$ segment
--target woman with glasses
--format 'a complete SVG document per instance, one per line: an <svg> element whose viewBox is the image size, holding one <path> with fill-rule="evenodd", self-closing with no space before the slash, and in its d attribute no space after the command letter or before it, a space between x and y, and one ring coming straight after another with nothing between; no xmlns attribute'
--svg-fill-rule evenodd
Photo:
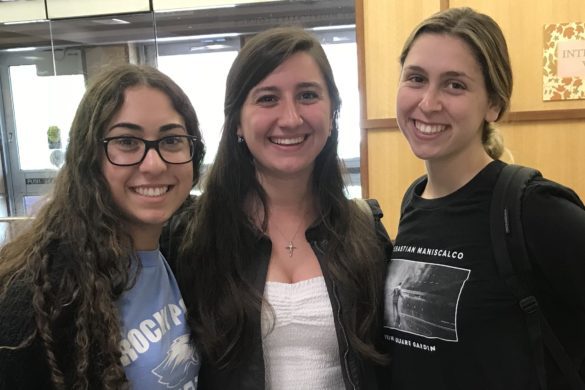
<svg viewBox="0 0 585 390"><path fill-rule="evenodd" d="M195 343L202 358L200 385L202 389L378 389L375 366L385 361L378 349L382 326L383 274L391 245L378 217L375 222L370 209L366 213L346 197L337 152L340 98L328 60L319 42L313 35L299 28L282 28L265 31L250 39L239 53L228 75L225 104L225 122L217 156L209 174L203 194L196 202L193 214L187 214L188 225L182 261L177 266L177 276L184 295Z"/></svg>
<svg viewBox="0 0 585 390"><path fill-rule="evenodd" d="M65 164L56 178L53 191L28 228L0 250L0 389L115 389L132 388L139 389L196 388L199 365L198 357L190 346L184 304L175 280L158 248L158 243L163 225L184 203L197 180L204 150L195 112L184 92L169 78L155 69L145 66L123 65L101 73L87 89L72 124Z"/></svg>

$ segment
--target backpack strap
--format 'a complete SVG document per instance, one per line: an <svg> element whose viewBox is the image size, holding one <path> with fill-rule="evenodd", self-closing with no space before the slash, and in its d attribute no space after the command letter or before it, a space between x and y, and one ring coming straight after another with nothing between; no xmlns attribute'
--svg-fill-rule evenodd
<svg viewBox="0 0 585 390"><path fill-rule="evenodd" d="M353 200L362 211L367 214L373 226L377 237L383 244L384 255L386 260L389 261L392 253L393 245L387 231L381 221L383 214L381 207L376 199L368 199L354 198Z"/></svg>
<svg viewBox="0 0 585 390"><path fill-rule="evenodd" d="M369 202L369 200L360 198L354 198L353 200L357 206L361 209L362 212L368 216L368 218L374 227L375 227L375 223L376 221L374 215L374 211L371 206ZM380 218L379 216L378 219Z"/></svg>
<svg viewBox="0 0 585 390"><path fill-rule="evenodd" d="M528 256L522 224L522 197L527 184L536 177L542 177L539 171L517 165L507 165L503 169L496 183L492 197L490 212L490 224L492 245L496 264L500 275L517 298L524 313L534 356L534 361L541 390L547 389L544 359L544 347L545 345L573 390L585 390L585 385L579 375L575 366L542 313L535 297L526 286L525 279L521 280L518 276L527 277L531 274L532 268Z"/></svg>
<svg viewBox="0 0 585 390"><path fill-rule="evenodd" d="M411 183L404 195L401 204L400 217L402 217L407 206L412 198L413 198L415 187L424 180L428 176L424 175L423 175Z"/></svg>

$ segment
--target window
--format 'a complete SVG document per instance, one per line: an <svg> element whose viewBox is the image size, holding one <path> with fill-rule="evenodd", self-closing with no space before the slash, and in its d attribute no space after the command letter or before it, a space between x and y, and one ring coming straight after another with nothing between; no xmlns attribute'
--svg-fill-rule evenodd
<svg viewBox="0 0 585 390"><path fill-rule="evenodd" d="M359 159L360 132L359 121L359 92L357 86L357 57L354 26L354 0L289 0L254 3L213 9L181 10L80 18L18 24L0 24L0 34L6 39L0 40L0 83L3 87L0 102L0 124L2 132L2 148L9 215L22 215L33 206L34 201L47 192L67 146L69 128L88 79L103 66L118 62L142 63L157 66L175 80L189 95L197 112L207 149L205 165L213 162L223 123L223 104L226 76L245 36L274 26L294 24L310 29L320 38L330 60L342 99L339 153L350 173L348 182L349 196L360 196Z"/></svg>

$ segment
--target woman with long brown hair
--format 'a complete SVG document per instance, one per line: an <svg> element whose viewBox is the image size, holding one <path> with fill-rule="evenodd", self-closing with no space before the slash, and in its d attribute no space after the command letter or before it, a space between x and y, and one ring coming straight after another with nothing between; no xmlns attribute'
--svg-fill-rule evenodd
<svg viewBox="0 0 585 390"><path fill-rule="evenodd" d="M299 28L278 28L260 33L248 41L238 55L228 75L224 109L225 121L217 156L205 184L203 193L187 216L188 223L182 261L177 266L177 274L187 307L195 344L202 357L200 388L221 389L293 389L308 388L331 389L375 389L379 387L374 369L386 360L379 350L384 268L392 246L380 221L381 211L376 207L376 231L370 209L366 213L346 197L337 151L340 98L328 60L319 42L312 34Z"/></svg>
<svg viewBox="0 0 585 390"><path fill-rule="evenodd" d="M158 242L163 225L186 200L193 185L197 182L204 150L195 112L184 92L169 78L157 70L146 66L122 65L106 71L93 80L82 99L72 124L65 162L55 181L54 189L30 226L0 250L0 389L81 389L164 388L171 386L196 386L199 362L188 342L184 305L174 277L158 249Z"/></svg>

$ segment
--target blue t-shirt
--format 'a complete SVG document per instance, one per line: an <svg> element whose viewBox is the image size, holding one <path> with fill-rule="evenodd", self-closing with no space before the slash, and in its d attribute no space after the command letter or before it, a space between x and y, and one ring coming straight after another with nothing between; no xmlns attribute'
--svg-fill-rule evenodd
<svg viewBox="0 0 585 390"><path fill-rule="evenodd" d="M142 268L133 287L124 293L117 302L121 317L123 333L120 347L126 375L133 389L196 389L200 363L197 355L189 342L189 331L185 317L186 309L174 277L166 261L159 250L136 252L142 264Z"/></svg>

